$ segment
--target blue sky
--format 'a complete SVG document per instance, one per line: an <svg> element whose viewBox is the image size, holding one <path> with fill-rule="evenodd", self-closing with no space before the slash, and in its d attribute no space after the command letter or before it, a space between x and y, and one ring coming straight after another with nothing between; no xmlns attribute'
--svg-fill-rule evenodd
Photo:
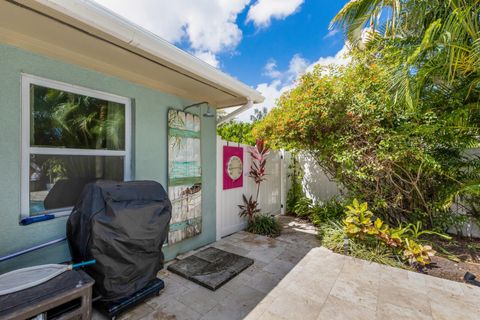
<svg viewBox="0 0 480 320"><path fill-rule="evenodd" d="M340 1L324 0L306 0L301 6L297 12L282 20L273 20L270 26L259 30L251 23L245 24L246 12L239 16L238 23L243 32L243 39L236 49L236 54L220 54L221 69L255 88L260 83L270 80L262 72L265 65L270 59L274 59L277 63L279 70L287 70L292 57L297 54L309 61L315 61L321 57L334 56L343 46L343 38L340 32L330 37L326 37L329 33L328 26L332 17L341 9L344 3Z"/></svg>
<svg viewBox="0 0 480 320"><path fill-rule="evenodd" d="M265 104L256 107L265 106L269 109L273 107L279 95L293 86L298 76L312 68L315 63L344 63L343 55L345 51L343 38L340 32L328 31L328 25L333 17L347 1L321 0L138 0L95 0L99 3L170 42L262 92L266 99ZM240 120L248 120L249 112L240 116Z"/></svg>

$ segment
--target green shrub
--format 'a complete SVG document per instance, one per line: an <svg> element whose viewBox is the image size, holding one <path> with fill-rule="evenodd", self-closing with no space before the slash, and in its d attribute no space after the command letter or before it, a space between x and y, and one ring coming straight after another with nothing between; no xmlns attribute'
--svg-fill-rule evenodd
<svg viewBox="0 0 480 320"><path fill-rule="evenodd" d="M282 227L281 225L274 216L265 215L259 214L260 215L255 215L251 222L248 224L247 231L253 233L272 237L276 237L280 235Z"/></svg>
<svg viewBox="0 0 480 320"><path fill-rule="evenodd" d="M253 124L251 123L247 123L235 121L230 121L222 124L217 127L217 133L222 139L226 141L240 143L250 145L252 146L255 145L256 139L252 136L252 132Z"/></svg>
<svg viewBox="0 0 480 320"><path fill-rule="evenodd" d="M299 217L310 217L313 212L314 208L313 202L311 199L304 196L305 197L302 197L298 200L293 208L292 213Z"/></svg>
<svg viewBox="0 0 480 320"><path fill-rule="evenodd" d="M438 209L455 191L464 190L470 193L476 189L464 187L471 182L478 186L480 179L480 166L474 157L465 157L465 148L479 148L479 97L477 93L465 103L463 94L456 96L456 90L443 96L438 90L444 85L431 85L422 96L421 103L414 109L407 105L398 105L397 96L392 91L390 68L386 60L376 58L375 52L355 52L347 66L318 66L300 78L293 89L285 93L278 99L277 104L262 121L255 126L253 133L255 137L263 139L273 147L302 152L312 157L322 170L338 183L352 196L367 202L384 221L396 226L402 221L415 222L412 216L416 210L427 214L430 229Z"/></svg>
<svg viewBox="0 0 480 320"><path fill-rule="evenodd" d="M449 210L443 210L438 212L432 222L432 229L438 232L446 232L452 227L458 230L461 230L463 226L467 223L469 216L473 215L458 213L453 213Z"/></svg>
<svg viewBox="0 0 480 320"><path fill-rule="evenodd" d="M343 219L344 215L345 207L344 203L338 197L334 197L329 200L319 205L313 207L311 212L310 219L315 226L318 226L327 221L331 220L335 221L339 221Z"/></svg>
<svg viewBox="0 0 480 320"><path fill-rule="evenodd" d="M306 197L301 197L296 203L291 211L295 216L308 218L313 224L317 226L329 220L341 220L344 215L345 206L343 202L338 198L334 197L329 200L319 204L315 204L312 200Z"/></svg>
<svg viewBox="0 0 480 320"><path fill-rule="evenodd" d="M394 228L385 223L379 218L374 219L374 214L369 210L367 202L361 203L354 199L352 205L347 206L346 217L343 221L344 223L344 231L348 237L363 242L375 241L383 243L394 254L409 262L410 264L423 267L431 262L430 258L436 253L430 245L424 243L420 238L424 235L434 235L450 239L450 237L431 230L424 230L420 221L415 224L411 223Z"/></svg>

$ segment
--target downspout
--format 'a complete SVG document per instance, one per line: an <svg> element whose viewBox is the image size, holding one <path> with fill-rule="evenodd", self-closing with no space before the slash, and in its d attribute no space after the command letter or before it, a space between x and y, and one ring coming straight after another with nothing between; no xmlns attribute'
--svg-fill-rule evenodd
<svg viewBox="0 0 480 320"><path fill-rule="evenodd" d="M225 116L220 118L217 122L217 125L219 125L228 121L229 121L238 115L249 109L253 106L253 104L252 100L249 99L246 104L237 109L229 114Z"/></svg>

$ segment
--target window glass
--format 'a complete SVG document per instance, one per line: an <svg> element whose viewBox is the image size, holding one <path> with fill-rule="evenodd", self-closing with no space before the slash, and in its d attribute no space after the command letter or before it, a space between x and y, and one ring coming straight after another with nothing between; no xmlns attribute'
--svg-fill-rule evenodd
<svg viewBox="0 0 480 320"><path fill-rule="evenodd" d="M86 184L100 179L105 180L124 181L124 157L120 156L99 156L65 155L50 155L30 154L30 174L29 193L30 215L40 214L61 209L69 208L75 205L83 189Z"/></svg>
<svg viewBox="0 0 480 320"><path fill-rule="evenodd" d="M104 150L125 150L125 104L118 103L37 85L30 84L30 147L37 147L87 149Z"/></svg>
<svg viewBox="0 0 480 320"><path fill-rule="evenodd" d="M86 184L99 180L122 181L130 179L130 147L129 140L130 124L129 99L32 76L24 75L22 79L22 115L23 119L22 134L22 149L25 155L22 159L22 199L21 203L22 217L50 213L58 215L68 214L77 202Z"/></svg>

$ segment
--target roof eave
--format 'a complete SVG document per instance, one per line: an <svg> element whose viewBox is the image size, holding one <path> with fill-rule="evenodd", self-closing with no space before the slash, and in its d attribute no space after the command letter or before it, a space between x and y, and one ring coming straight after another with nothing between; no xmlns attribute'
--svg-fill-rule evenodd
<svg viewBox="0 0 480 320"><path fill-rule="evenodd" d="M150 54L168 63L182 71L187 72L200 78L199 80L205 80L219 85L245 98L246 101L252 101L254 104L263 102L265 98L256 90L217 69L194 56L178 48L152 33L99 5L88 0L69 1L55 0L37 0L33 3L29 0L17 0L17 2L27 6L34 6L38 5L47 7L60 15L64 18L66 16L73 20L68 22L76 21L89 26L94 30L107 34L121 41L133 50L141 50ZM223 106L219 105L219 108L243 104L245 102L239 100L238 104L234 100L230 106L229 103L223 103Z"/></svg>

